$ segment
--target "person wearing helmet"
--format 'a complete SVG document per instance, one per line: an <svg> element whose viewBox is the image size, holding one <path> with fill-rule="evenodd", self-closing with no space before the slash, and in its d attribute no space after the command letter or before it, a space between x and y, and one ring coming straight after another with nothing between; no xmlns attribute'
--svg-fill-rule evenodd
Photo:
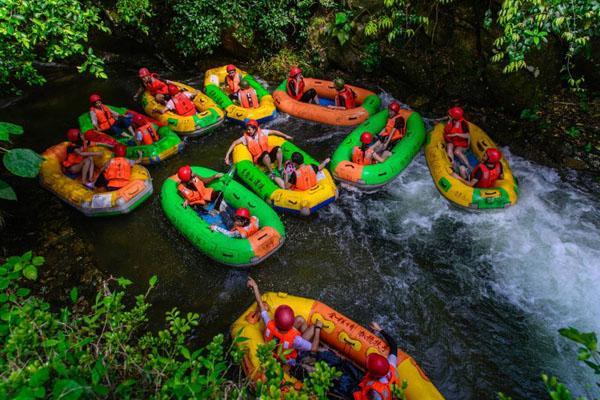
<svg viewBox="0 0 600 400"><path fill-rule="evenodd" d="M470 171L466 167L461 165L459 170L459 174L453 173L454 176L462 181L469 186L480 188L486 188L495 187L497 179L503 179L503 170L501 162L502 154L497 148L488 148L484 153L481 162Z"/></svg>
<svg viewBox="0 0 600 400"><path fill-rule="evenodd" d="M228 230L213 224L210 228L214 231L217 231L226 235L227 236L237 238L248 238L255 234L259 229L259 219L255 216L251 216L249 210L246 208L238 208L235 212L233 218L233 224L232 228Z"/></svg>
<svg viewBox="0 0 600 400"><path fill-rule="evenodd" d="M400 383L397 370L398 362L398 347L394 338L381 328L377 322L371 322L370 327L377 334L382 335L390 348L390 352L386 358L378 353L371 353L367 356L366 369L366 373L358 385L358 390L354 392L354 400L383 400L392 398L392 385Z"/></svg>
<svg viewBox="0 0 600 400"><path fill-rule="evenodd" d="M257 283L249 276L247 283L247 287L253 291L256 302L260 310L260 314L265 326L265 330L263 334L265 341L275 340L279 343L276 352L276 357L287 365L294 366L300 364L304 358L317 351L319 346L320 336L320 332L322 328L322 322L318 321L311 326L300 316L295 316L293 310L287 305L281 305L275 310L273 320L269 315L262 301L262 298ZM282 354L285 350L287 354Z"/></svg>
<svg viewBox="0 0 600 400"><path fill-rule="evenodd" d="M210 203L216 201L219 196L220 191L214 190L205 186L224 175L221 173L217 173L210 177L204 178L194 174L190 166L187 165L179 168L177 175L180 182L177 187L180 195L184 198L183 207L192 206L200 212L204 212L204 207Z"/></svg>
<svg viewBox="0 0 600 400"><path fill-rule="evenodd" d="M90 104L89 115L94 128L98 131L108 133L116 137L120 136L124 137L131 138L135 135L132 125L132 117L129 115L121 115L108 107L102 103L102 99L100 95L94 93L89 97ZM126 134L125 131L129 131L130 135Z"/></svg>
<svg viewBox="0 0 600 400"><path fill-rule="evenodd" d="M134 138L137 145L150 145L159 140L161 140L156 130L152 124L146 120L144 116L140 114L136 114L133 119L133 122L135 126L135 136Z"/></svg>
<svg viewBox="0 0 600 400"><path fill-rule="evenodd" d="M302 70L297 66L290 69L289 75L286 87L288 95L296 100L301 102L308 103L319 104L319 99L316 91L313 87L305 91L305 83L302 74Z"/></svg>
<svg viewBox="0 0 600 400"><path fill-rule="evenodd" d="M286 164L283 175L284 177L284 184L281 188L302 191L307 190L315 186L323 175L321 172L331 160L328 158L318 165L312 164L304 164L304 157L300 152L295 152L291 155L291 159Z"/></svg>
<svg viewBox="0 0 600 400"><path fill-rule="evenodd" d="M112 158L105 164L104 169L96 182L97 187L105 186L109 190L117 190L127 185L131 180L131 170L133 165L141 163L142 156L142 152L138 151L138 160L131 160L126 157L127 148L125 145L118 143L113 148L114 157Z"/></svg>
<svg viewBox="0 0 600 400"><path fill-rule="evenodd" d="M468 122L464 118L464 112L462 108L458 107L453 107L448 110L448 116L449 120L444 129L444 139L446 143L448 157L454 164L455 155L464 166L468 166L470 165L465 153L470 145L470 138Z"/></svg>
<svg viewBox="0 0 600 400"><path fill-rule="evenodd" d="M167 80L163 81L159 79L157 74L150 72L147 68L143 67L139 69L138 74L142 84L134 96L134 101L137 102L140 96L143 92L147 90L160 103L164 103L165 98L168 94L168 86L171 82Z"/></svg>
<svg viewBox="0 0 600 400"><path fill-rule="evenodd" d="M345 82L342 78L336 78L334 81L334 86L337 92L335 98L335 106L331 105L330 108L341 109L341 110L348 109L352 109L356 107L356 100L357 95Z"/></svg>
<svg viewBox="0 0 600 400"><path fill-rule="evenodd" d="M231 153L236 146L241 144L247 147L253 158L255 164L261 164L266 167L274 180L273 162L277 161L277 169L281 171L283 156L280 146L270 146L268 142L268 137L270 134L282 137L288 140L292 140L292 137L276 130L266 129L261 129L259 123L255 120L250 120L246 122L246 128L242 137L232 142L225 156L225 164L231 165L230 157Z"/></svg>
<svg viewBox="0 0 600 400"><path fill-rule="evenodd" d="M86 139L79 129L72 128L67 131L67 136L68 142L66 150L66 157L62 162L63 172L70 177L74 178L81 174L81 180L84 185L90 188L94 188L94 156L102 156L103 153L97 152L91 152L87 149L94 144Z"/></svg>
<svg viewBox="0 0 600 400"><path fill-rule="evenodd" d="M360 138L361 146L355 146L352 151L352 162L361 165L370 165L379 162L385 161L391 154L391 152L384 150L381 156L377 151L379 148L379 142L374 142L374 136L369 132L364 132Z"/></svg>
<svg viewBox="0 0 600 400"><path fill-rule="evenodd" d="M196 96L196 94L185 90L180 90L179 87L173 84L168 84L168 95L164 98L167 99L165 106L161 109L154 109L153 112L163 114L169 111L182 116L191 116L197 113L196 107L192 101Z"/></svg>
<svg viewBox="0 0 600 400"><path fill-rule="evenodd" d="M238 73L235 65L229 64L226 68L227 74L225 78L225 89L228 93L230 98L233 100L238 100L238 91L240 90L240 86L242 79L241 73Z"/></svg>
<svg viewBox="0 0 600 400"><path fill-rule="evenodd" d="M403 116L400 115L400 104L393 100L388 107L388 119L386 125L378 135L378 143L377 144L380 149L390 151L397 142L403 138L406 132L406 122Z"/></svg>
<svg viewBox="0 0 600 400"><path fill-rule="evenodd" d="M239 83L240 88L237 93L237 99L240 105L244 108L258 108L260 105L258 97L255 89L251 87L247 80L243 79Z"/></svg>

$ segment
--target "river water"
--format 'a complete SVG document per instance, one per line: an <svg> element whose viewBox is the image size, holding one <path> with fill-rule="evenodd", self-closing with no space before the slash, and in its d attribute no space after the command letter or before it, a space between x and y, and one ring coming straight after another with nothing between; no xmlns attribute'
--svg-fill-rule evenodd
<svg viewBox="0 0 600 400"><path fill-rule="evenodd" d="M95 243L94 256L104 273L130 278L141 292L152 275L159 276L159 286L152 298L153 306L152 323L157 326L164 312L174 307L202 314L202 325L197 334L201 340L219 332L224 332L253 299L244 284L250 272L263 290L283 291L321 300L363 324L375 319L396 336L401 347L414 356L447 399L492 399L499 390L518 399L546 398L539 374L557 374L578 394L588 394L591 377L577 364L574 348L557 335L557 329L568 326L600 332L600 248L600 206L598 196L582 192L551 169L527 161L504 150L520 183L521 197L516 207L497 212L472 213L453 207L440 196L432 182L422 153L392 184L372 194L342 188L339 200L313 217L305 219L283 215L288 240L276 255L250 271L236 270L213 263L177 233L163 214L158 194L163 181L181 165L190 163L225 170L222 158L230 142L240 135L240 127L225 125L206 137L190 141L182 155L150 168L156 194L134 214L106 219L88 219L65 206L65 216L81 236ZM0 120L23 124L27 134L18 144L40 151L63 139L66 129L76 125L76 117L87 108L87 98L93 90L102 94L108 104L136 107L131 97L137 88L133 70L99 83L68 74L18 104L0 109ZM321 160L330 155L350 129L323 126L282 116L267 125L293 135L296 143ZM50 202L59 201L47 192L39 192ZM186 82L200 84L200 77ZM37 217L43 216L43 210L35 210Z"/></svg>

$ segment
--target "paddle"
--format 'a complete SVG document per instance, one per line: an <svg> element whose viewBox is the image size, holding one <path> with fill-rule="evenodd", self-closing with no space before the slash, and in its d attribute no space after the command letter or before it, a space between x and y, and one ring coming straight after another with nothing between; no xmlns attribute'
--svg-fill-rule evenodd
<svg viewBox="0 0 600 400"><path fill-rule="evenodd" d="M235 165L232 165L227 173L221 178L222 186L221 190L215 202L214 210L219 210L220 208L221 203L223 200L224 192L232 178L235 172Z"/></svg>

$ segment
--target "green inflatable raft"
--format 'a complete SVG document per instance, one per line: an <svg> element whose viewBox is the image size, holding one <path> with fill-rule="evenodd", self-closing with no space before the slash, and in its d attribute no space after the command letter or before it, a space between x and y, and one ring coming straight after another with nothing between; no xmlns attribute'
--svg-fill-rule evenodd
<svg viewBox="0 0 600 400"><path fill-rule="evenodd" d="M161 190L161 199L162 207L166 215L179 231L201 251L211 258L218 262L229 266L242 267L254 266L264 260L276 251L283 243L285 239L285 232L284 227L279 217L265 202L242 185L232 179L231 175L226 175L207 186L224 192L224 200L228 206L235 209L243 207L248 209L252 215L258 217L260 227L259 231L246 239L229 237L219 232L210 230L210 224L223 225L219 216L213 216L208 213L200 214L191 207L183 208L184 200L178 192L177 187L179 183L179 178L175 175L167 179L164 183ZM206 178L214 175L216 171L198 166L192 166L193 173L201 177Z"/></svg>
<svg viewBox="0 0 600 400"><path fill-rule="evenodd" d="M388 110L386 109L376 114L364 122L351 132L335 151L332 157L330 167L334 177L341 182L365 189L381 187L395 178L400 172L404 170L419 151L425 139L425 127L421 116L416 112L404 109L399 111L406 121L406 134L392 149L392 155L383 162L370 165L361 165L352 162L352 151L355 146L360 146L360 136L366 131L376 136L386 125L388 118Z"/></svg>
<svg viewBox="0 0 600 400"><path fill-rule="evenodd" d="M107 144L113 146L117 143L121 143L127 146L127 150L126 157L135 160L141 150L142 158L141 162L145 165L158 163L177 154L183 150L185 144L176 133L172 131L169 127L162 124L148 116L143 115L146 120L154 125L161 139L150 145L128 145L128 138L120 138L116 139L109 135L101 132L95 131L90 116L89 112L84 112L78 119L80 130L85 133L86 139L96 142ZM111 109L121 115L126 115L132 118L140 113L125 108L106 105Z"/></svg>

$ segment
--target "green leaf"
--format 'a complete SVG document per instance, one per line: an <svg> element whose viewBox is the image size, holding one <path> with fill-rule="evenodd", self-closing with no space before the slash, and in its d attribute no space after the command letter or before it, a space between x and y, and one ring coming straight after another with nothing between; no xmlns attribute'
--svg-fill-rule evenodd
<svg viewBox="0 0 600 400"><path fill-rule="evenodd" d="M38 271L36 267L32 265L28 265L28 266L24 268L22 272L24 277L30 280L36 280L38 277Z"/></svg>
<svg viewBox="0 0 600 400"><path fill-rule="evenodd" d="M338 25L343 24L347 22L348 16L346 13L342 12L338 12L335 16L335 24Z"/></svg>
<svg viewBox="0 0 600 400"><path fill-rule="evenodd" d="M33 387L42 385L49 379L50 369L49 367L42 367L32 374L29 380L29 385Z"/></svg>
<svg viewBox="0 0 600 400"><path fill-rule="evenodd" d="M181 348L181 353L185 359L190 360L191 358L191 356L189 351L186 346Z"/></svg>
<svg viewBox="0 0 600 400"><path fill-rule="evenodd" d="M43 158L39 155L30 149L19 148L15 149L12 149L3 155L3 163L7 170L13 174L21 177L30 178L37 177Z"/></svg>
<svg viewBox="0 0 600 400"><path fill-rule="evenodd" d="M10 185L6 182L0 179L0 199L13 201L17 200L17 198L16 194Z"/></svg>
<svg viewBox="0 0 600 400"><path fill-rule="evenodd" d="M150 287L153 288L154 288L156 284L158 279L156 275L154 275L150 278L149 283Z"/></svg>
<svg viewBox="0 0 600 400"><path fill-rule="evenodd" d="M76 400L80 398L83 393L84 389L79 383L73 380L66 379L62 379L55 382L52 392L52 398L55 400Z"/></svg>
<svg viewBox="0 0 600 400"><path fill-rule="evenodd" d="M117 279L117 281L118 285L124 288L132 284L133 282L125 278L121 277Z"/></svg>
<svg viewBox="0 0 600 400"><path fill-rule="evenodd" d="M77 287L73 287L70 292L70 298L74 304L77 300L78 298L78 291Z"/></svg>
<svg viewBox="0 0 600 400"><path fill-rule="evenodd" d="M568 328L564 328L559 330L560 335L575 342L583 345L591 351L595 351L597 347L597 335L593 332L584 333L579 331L576 328L570 327Z"/></svg>
<svg viewBox="0 0 600 400"><path fill-rule="evenodd" d="M0 122L0 140L8 140L9 136L12 135L21 135L25 132L22 126L10 123L4 122Z"/></svg>
<svg viewBox="0 0 600 400"><path fill-rule="evenodd" d="M40 256L37 256L33 258L32 263L35 266L40 266L44 264L45 262L45 261L44 257Z"/></svg>
<svg viewBox="0 0 600 400"><path fill-rule="evenodd" d="M20 288L16 291L16 295L20 297L24 297L28 296L31 292L31 289L27 288Z"/></svg>

